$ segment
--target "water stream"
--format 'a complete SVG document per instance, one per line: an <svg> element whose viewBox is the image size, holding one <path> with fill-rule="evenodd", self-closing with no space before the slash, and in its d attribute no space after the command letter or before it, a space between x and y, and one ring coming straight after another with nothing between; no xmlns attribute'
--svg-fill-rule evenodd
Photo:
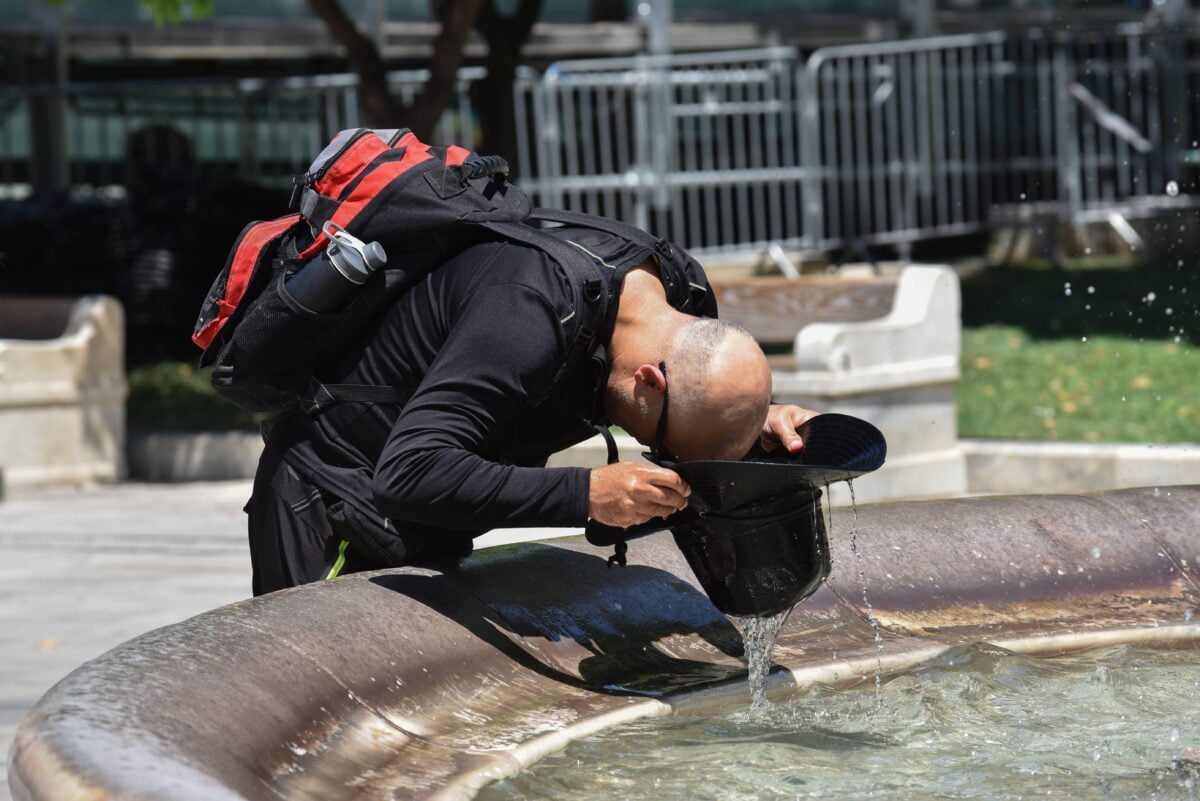
<svg viewBox="0 0 1200 801"><path fill-rule="evenodd" d="M769 616L731 616L742 635L748 668L748 680L751 692L751 709L757 710L768 706L766 691L767 680L772 663L774 646L781 628L791 609Z"/></svg>
<svg viewBox="0 0 1200 801"><path fill-rule="evenodd" d="M855 494L852 480L847 480L851 498L852 516L852 524L850 545L856 564L857 573L861 587L863 600L868 620L873 630L876 653L876 669L874 679L877 698L882 705L881 685L882 681L882 658L883 641L879 624L869 599L868 584L865 573L862 554L858 546L858 521Z"/></svg>
<svg viewBox="0 0 1200 801"><path fill-rule="evenodd" d="M748 681L751 692L751 710L761 710L769 704L766 695L767 680L772 663L774 646L782 626L791 610L786 610L778 614L760 617L750 616L730 616L742 634L748 669ZM876 669L874 679L877 697L882 704L882 656L883 640L880 627L871 606L862 555L858 545L857 508L852 480L847 480L851 498L852 522L850 534L850 547L856 562L857 572L868 619L873 629L876 652ZM831 502L827 529L828 539L833 540L833 512ZM815 496L813 510L814 518L818 514ZM828 504L829 488L826 484L825 495Z"/></svg>

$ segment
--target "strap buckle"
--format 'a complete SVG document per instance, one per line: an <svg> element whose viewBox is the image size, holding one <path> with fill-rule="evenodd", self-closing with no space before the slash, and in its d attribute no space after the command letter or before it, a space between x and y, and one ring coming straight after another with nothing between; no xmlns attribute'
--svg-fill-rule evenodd
<svg viewBox="0 0 1200 801"><path fill-rule="evenodd" d="M291 211L298 211L301 198L305 189L307 189L309 184L309 175L307 174L292 177L292 189L287 208Z"/></svg>

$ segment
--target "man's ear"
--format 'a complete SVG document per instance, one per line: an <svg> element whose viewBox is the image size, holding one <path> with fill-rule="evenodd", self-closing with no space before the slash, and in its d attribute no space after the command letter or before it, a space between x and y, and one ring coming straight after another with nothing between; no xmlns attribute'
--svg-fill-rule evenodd
<svg viewBox="0 0 1200 801"><path fill-rule="evenodd" d="M638 367L634 374L635 384L662 392L666 390L667 382L666 377L662 370L656 365L647 363Z"/></svg>

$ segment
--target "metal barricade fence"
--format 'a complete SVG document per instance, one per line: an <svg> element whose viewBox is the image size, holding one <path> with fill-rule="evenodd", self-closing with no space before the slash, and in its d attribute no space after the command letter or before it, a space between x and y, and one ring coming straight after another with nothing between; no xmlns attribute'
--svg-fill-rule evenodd
<svg viewBox="0 0 1200 801"><path fill-rule="evenodd" d="M1192 203L1181 165L1196 162L1196 64L1135 25L1109 34L1052 38L1035 31L1022 35L991 33L825 48L805 58L789 48L669 57L563 62L524 86L518 101L529 124L522 132L525 184L543 203L620 217L704 252L764 249L771 244L824 251L859 243L905 245L916 240L981 232L1001 218L1052 217L1066 221L1102 220Z"/></svg>
<svg viewBox="0 0 1200 801"><path fill-rule="evenodd" d="M520 161L528 167L521 185L541 203L621 218L704 252L767 246L770 242L796 246L805 240L800 192L807 169L800 164L801 144L795 78L796 51L792 47L658 57L560 62L519 93L518 119L526 121L519 138L527 144Z"/></svg>
<svg viewBox="0 0 1200 801"><path fill-rule="evenodd" d="M806 56L790 48L558 62L542 73L522 67L514 85L520 183L539 203L621 218L703 253L784 248L826 251L859 244L904 246L918 239L980 232L1005 215L1083 221L1190 204L1196 162L1200 162L1200 63L1197 38L1173 39L1129 25L1107 33L1072 36L990 33L824 48ZM303 78L66 86L63 91L0 89L0 187L28 181L36 105L50 93L60 104L71 185L125 184L136 164L184 161L271 185L285 185L338 129L360 124L354 75ZM486 73L465 67L434 139L474 146L478 126L469 88ZM392 73L392 91L409 104L429 76L425 70Z"/></svg>
<svg viewBox="0 0 1200 801"><path fill-rule="evenodd" d="M0 184L10 185L30 180L27 169L35 149L31 110L39 99L49 98L61 104L68 184L102 186L125 184L140 164L153 164L157 169L200 164L207 170L224 171L250 181L286 186L294 174L301 173L337 130L358 125L357 76L349 74L272 80L186 81L66 85L63 89L44 88L0 89ZM474 145L477 129L469 95L470 86L487 74L481 67L460 69L454 95L435 132L435 139ZM428 78L427 70L391 72L390 87L401 103L410 104Z"/></svg>

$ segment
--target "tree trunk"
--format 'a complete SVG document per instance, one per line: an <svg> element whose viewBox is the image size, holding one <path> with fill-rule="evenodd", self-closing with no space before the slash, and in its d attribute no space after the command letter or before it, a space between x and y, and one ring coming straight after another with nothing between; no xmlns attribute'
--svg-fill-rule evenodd
<svg viewBox="0 0 1200 801"><path fill-rule="evenodd" d="M521 61L521 53L541 12L542 0L522 0L512 15L507 17L497 12L491 0L480 11L476 26L488 44L487 76L476 88L475 105L479 114L483 137L478 149L483 153L500 155L506 158L516 174L530 165L518 165L516 125L513 91L516 70Z"/></svg>
<svg viewBox="0 0 1200 801"><path fill-rule="evenodd" d="M486 4L486 0L445 0L434 3L434 10L443 25L433 44L434 53L430 65L430 78L414 101L407 124L421 139L428 139L455 91L458 69L463 61L463 52L471 29L479 18L481 10Z"/></svg>
<svg viewBox="0 0 1200 801"><path fill-rule="evenodd" d="M429 80L409 108L397 103L388 86L386 66L375 43L362 33L337 0L308 0L310 6L326 26L333 39L345 49L352 69L359 77L360 106L368 125L381 128L410 127L421 139L428 139L454 92L456 79L467 37L486 0L442 0L434 3L434 10L443 25L434 41Z"/></svg>
<svg viewBox="0 0 1200 801"><path fill-rule="evenodd" d="M351 69L358 75L360 107L370 126L383 128L404 126L405 111L392 97L388 85L385 66L375 44L362 34L337 0L308 0L310 6L325 25L333 39L346 50Z"/></svg>

